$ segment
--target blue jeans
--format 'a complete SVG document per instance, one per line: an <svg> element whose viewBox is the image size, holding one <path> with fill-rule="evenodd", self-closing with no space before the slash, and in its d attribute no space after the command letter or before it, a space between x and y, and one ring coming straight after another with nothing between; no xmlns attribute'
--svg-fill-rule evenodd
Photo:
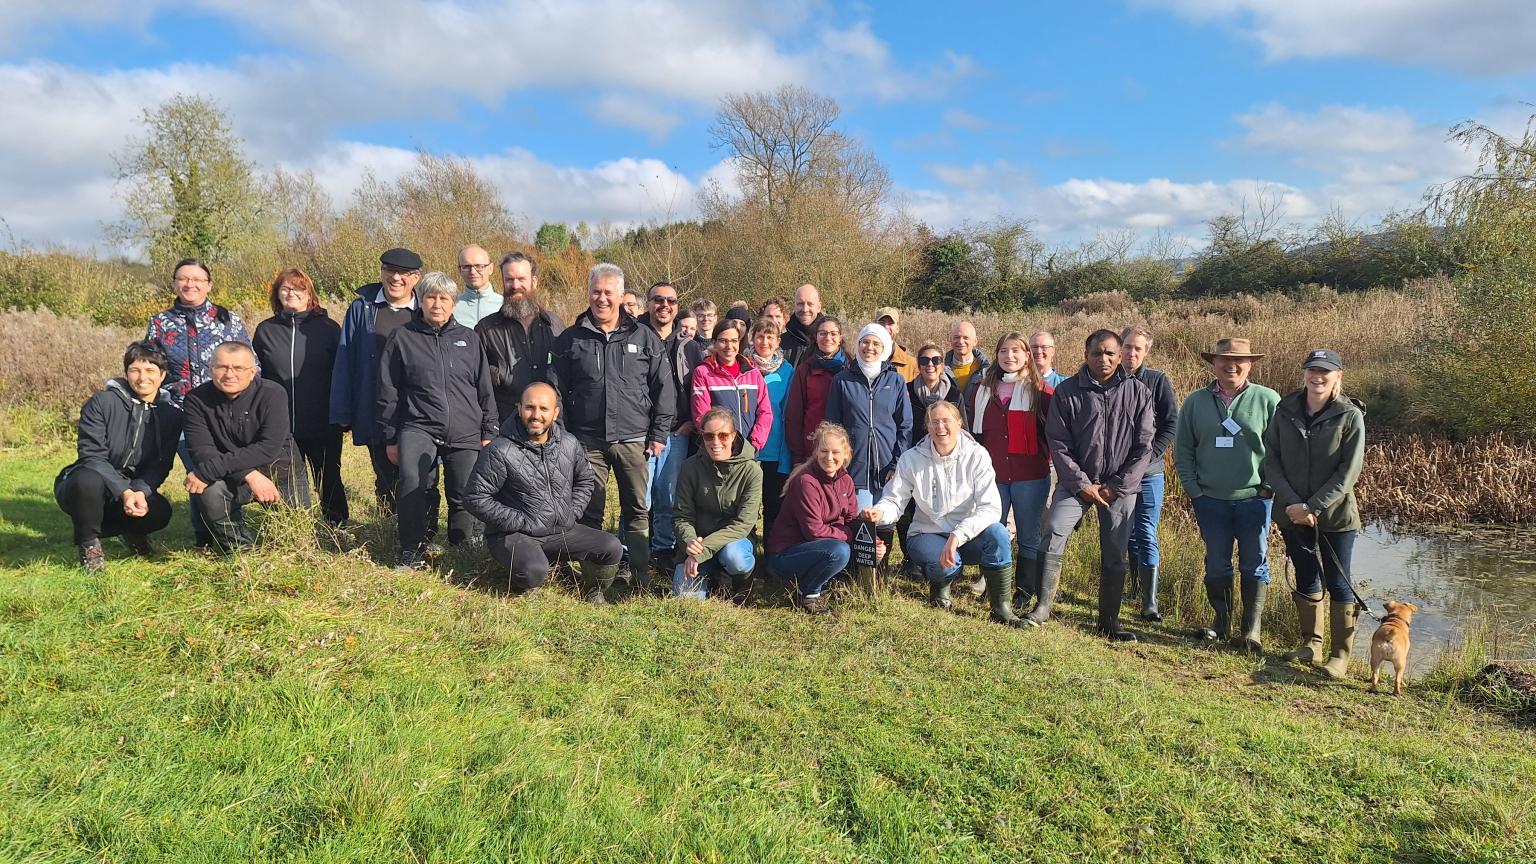
<svg viewBox="0 0 1536 864"><path fill-rule="evenodd" d="M767 563L774 574L792 584L801 596L809 597L819 595L828 581L846 568L851 558L851 546L844 541L832 539L819 539L799 543L779 553L768 556Z"/></svg>
<svg viewBox="0 0 1536 864"><path fill-rule="evenodd" d="M1269 584L1270 578L1267 557L1267 537L1272 503L1270 499L1258 497L1230 501L1204 494L1193 501L1195 515L1205 547L1205 581L1207 585L1230 585L1233 574L1232 551L1235 543L1238 555L1238 567L1243 578Z"/></svg>
<svg viewBox="0 0 1536 864"><path fill-rule="evenodd" d="M1160 562L1160 552L1158 540L1158 529L1165 493L1165 477L1163 473L1144 475L1135 506L1129 543L1130 556L1136 565L1156 567Z"/></svg>
<svg viewBox="0 0 1536 864"><path fill-rule="evenodd" d="M913 561L920 565L926 579L931 582L950 582L960 575L962 564L978 564L984 568L1002 568L1012 564L1010 541L1006 530L1000 522L988 525L980 534L958 547L959 559L954 566L946 570L939 565L939 559L948 540L948 535L912 533L908 535L907 550Z"/></svg>
<svg viewBox="0 0 1536 864"><path fill-rule="evenodd" d="M729 543L709 561L700 563L697 578L690 578L686 575L683 562L675 565L673 582L674 592L678 597L703 600L707 597L709 577L722 572L731 576L740 576L752 572L756 562L752 539L748 537Z"/></svg>
<svg viewBox="0 0 1536 864"><path fill-rule="evenodd" d="M1356 600L1347 580L1351 566L1353 547L1357 531L1325 532L1321 533L1322 547L1317 544L1319 534L1313 528L1292 528L1282 531L1287 554L1295 570L1296 591L1306 596L1315 596L1322 592L1325 584L1330 600L1336 603L1351 603ZM1319 571L1319 556L1323 562Z"/></svg>
<svg viewBox="0 0 1536 864"><path fill-rule="evenodd" d="M650 483L648 501L650 517L650 544L653 554L660 552L671 554L676 544L673 521L676 503L676 487L682 466L687 457L688 435L672 435L668 439L660 456L648 457Z"/></svg>
<svg viewBox="0 0 1536 864"><path fill-rule="evenodd" d="M201 511L201 494L188 493L188 502L189 520L195 544L199 546L210 546L213 542L213 533L204 521ZM178 441L177 452L184 469L189 474L196 473L196 466L192 458L184 433ZM206 483L211 482L210 478L199 477Z"/></svg>
<svg viewBox="0 0 1536 864"><path fill-rule="evenodd" d="M1050 477L1035 480L996 484L1001 501L1002 510L1005 515L1012 510L1015 532L1015 541L1019 551L1019 558L1026 560L1036 560L1040 557L1043 517L1050 486Z"/></svg>

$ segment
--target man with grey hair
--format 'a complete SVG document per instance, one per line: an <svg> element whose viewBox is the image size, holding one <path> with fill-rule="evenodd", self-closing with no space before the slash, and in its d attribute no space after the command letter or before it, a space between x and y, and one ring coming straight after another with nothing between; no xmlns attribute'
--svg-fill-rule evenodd
<svg viewBox="0 0 1536 864"><path fill-rule="evenodd" d="M499 312L481 320L474 328L481 341L487 358L496 399L498 415L503 424L516 409L522 394L531 383L548 381L547 371L554 342L565 326L560 317L539 303L537 262L524 252L508 252L500 260L499 267L502 277L503 295Z"/></svg>
<svg viewBox="0 0 1536 864"><path fill-rule="evenodd" d="M647 458L661 455L673 429L677 398L668 356L659 336L623 309L624 273L616 264L600 263L589 270L589 308L555 340L548 380L561 395L566 427L583 445L598 482L580 521L590 527L601 528L606 501L605 488L610 469L615 475L620 500L622 540L627 549L636 586L643 587L649 582L648 473Z"/></svg>
<svg viewBox="0 0 1536 864"><path fill-rule="evenodd" d="M428 511L428 489L434 486L439 463L444 468L450 544L463 543L476 533L476 521L463 505L464 492L481 448L498 434L499 428L489 369L477 335L452 318L458 287L445 273L433 272L423 275L419 288L420 316L391 334L381 358L378 386L378 438L385 443L388 459L400 469L397 506L400 544L399 568L414 569L424 566L430 524L436 522L436 513Z"/></svg>
<svg viewBox="0 0 1536 864"><path fill-rule="evenodd" d="M502 306L502 298L494 291L489 253L480 245L472 244L461 248L458 257L458 269L465 288L457 298L453 313L454 318L463 326L473 328L484 318L494 314Z"/></svg>
<svg viewBox="0 0 1536 864"><path fill-rule="evenodd" d="M1069 377L1053 369L1056 346L1054 337L1049 331L1041 330L1030 335L1029 348L1032 361L1043 380L1053 388Z"/></svg>

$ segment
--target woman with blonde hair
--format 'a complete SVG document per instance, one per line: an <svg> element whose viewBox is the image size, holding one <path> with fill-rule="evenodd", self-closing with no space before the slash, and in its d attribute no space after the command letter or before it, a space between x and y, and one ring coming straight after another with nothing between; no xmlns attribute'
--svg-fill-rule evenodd
<svg viewBox="0 0 1536 864"><path fill-rule="evenodd" d="M1013 514L1016 547L1014 607L1027 608L1040 593L1041 543L1043 517L1050 488L1050 455L1044 431L1054 388L1042 379L1031 359L1026 335L1016 331L1003 335L996 344L993 361L981 375L973 377L961 404L968 414L968 429L990 456L1003 515Z"/></svg>
<svg viewBox="0 0 1536 864"><path fill-rule="evenodd" d="M1282 397L1264 434L1265 452L1261 467L1264 481L1273 491L1273 518L1281 533L1296 575L1294 599L1300 626L1301 645L1287 657L1311 666L1323 653L1322 611L1325 582L1329 601L1331 647L1322 671L1335 680L1346 675L1355 628L1357 600L1350 587L1349 574L1353 545L1361 523L1354 488L1362 467L1365 447L1364 406L1342 393L1343 364L1340 355L1331 349L1316 349L1302 361L1302 387Z"/></svg>
<svg viewBox="0 0 1536 864"><path fill-rule="evenodd" d="M776 520L765 544L771 571L792 586L798 607L811 614L824 614L828 612L822 593L828 581L847 568L851 554L850 539L858 512L854 482L846 470L853 454L847 430L835 423L822 422L814 432L812 456L793 470L785 483L780 518Z"/></svg>

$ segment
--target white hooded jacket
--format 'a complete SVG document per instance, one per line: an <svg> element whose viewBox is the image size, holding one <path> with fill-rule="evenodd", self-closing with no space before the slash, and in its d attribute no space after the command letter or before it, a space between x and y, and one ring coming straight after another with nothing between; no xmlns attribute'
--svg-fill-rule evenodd
<svg viewBox="0 0 1536 864"><path fill-rule="evenodd" d="M968 435L960 433L956 447L947 457L937 454L927 436L900 456L894 475L886 485L877 504L882 525L897 522L909 500L915 502L916 510L909 533L951 535L962 545L980 534L987 526L1001 521L1002 514L1000 498L996 487L995 472L988 452Z"/></svg>

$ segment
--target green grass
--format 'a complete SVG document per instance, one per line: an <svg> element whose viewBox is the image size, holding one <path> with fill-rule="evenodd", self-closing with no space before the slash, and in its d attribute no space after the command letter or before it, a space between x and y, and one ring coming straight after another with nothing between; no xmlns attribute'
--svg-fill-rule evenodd
<svg viewBox="0 0 1536 864"><path fill-rule="evenodd" d="M280 521L293 538L262 554L225 561L179 552L149 563L126 560L111 542L107 574L88 578L73 565L66 520L50 499L59 450L40 459L0 453L0 860L24 861L1023 861L1525 861L1536 855L1536 768L1529 731L1467 708L1442 691L1418 687L1405 699L1365 694L1363 680L1329 687L1279 661L1189 646L1172 622L1136 646L1112 646L1088 634L1087 602L1067 602L1062 620L1030 633L989 626L979 605L941 615L899 592L869 599L842 594L831 620L811 620L769 599L754 608L649 600L591 609L558 588L516 600L439 573L398 574L373 563L392 549L384 524L359 531L370 547L332 554L293 516ZM1186 569L1194 547L1174 522L1169 571ZM1082 589L1092 556L1076 555L1071 583ZM480 572L467 552L447 558L463 575ZM169 544L185 541L185 516L179 507Z"/></svg>

